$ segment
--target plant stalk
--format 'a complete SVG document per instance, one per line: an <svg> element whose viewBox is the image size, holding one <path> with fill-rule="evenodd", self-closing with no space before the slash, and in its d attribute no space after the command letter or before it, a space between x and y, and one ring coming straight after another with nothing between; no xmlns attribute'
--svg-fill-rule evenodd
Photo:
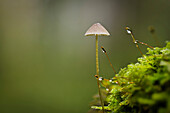
<svg viewBox="0 0 170 113"><path fill-rule="evenodd" d="M138 43L134 37L133 33L131 33L131 38L132 36L133 41L136 45L136 46L140 52L143 57L145 58L142 52L139 47Z"/></svg>
<svg viewBox="0 0 170 113"><path fill-rule="evenodd" d="M114 68L113 67L113 66L109 58L107 53L104 54L107 56L107 57L109 61L110 65L112 68L115 74L117 74Z"/></svg>
<svg viewBox="0 0 170 113"><path fill-rule="evenodd" d="M96 33L96 73L98 76L99 78L99 62L98 59L99 61L98 56L98 35ZM104 113L104 107L101 93L100 88L99 80L97 78L97 83L98 87L99 95L101 103L103 113Z"/></svg>
<svg viewBox="0 0 170 113"><path fill-rule="evenodd" d="M135 40L139 43L145 45L153 49L154 47L151 46L143 42L141 42L137 40Z"/></svg>
<svg viewBox="0 0 170 113"><path fill-rule="evenodd" d="M96 35L96 73L99 77L99 65L98 52L98 35Z"/></svg>

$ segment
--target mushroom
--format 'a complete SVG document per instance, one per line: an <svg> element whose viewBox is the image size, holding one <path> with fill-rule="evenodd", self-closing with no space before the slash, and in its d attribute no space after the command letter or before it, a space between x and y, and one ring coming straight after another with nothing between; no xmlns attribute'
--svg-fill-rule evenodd
<svg viewBox="0 0 170 113"><path fill-rule="evenodd" d="M96 75L95 76L97 80L97 82L99 93L100 98L103 112L104 113L104 107L101 94L100 90L99 77L99 68L98 53L98 36L109 36L110 35L108 31L99 23L95 23L97 24L94 24L89 28L85 34L85 36L95 36L96 38Z"/></svg>
<svg viewBox="0 0 170 113"><path fill-rule="evenodd" d="M99 75L99 71L98 56L98 36L109 36L110 35L108 31L99 23L95 23L97 24L94 24L89 28L85 34L85 36L95 36L96 38L96 74Z"/></svg>
<svg viewBox="0 0 170 113"><path fill-rule="evenodd" d="M97 36L95 35L102 36L109 36L110 35L108 31L99 23L95 23L97 24L94 24L89 28L85 34L85 36Z"/></svg>

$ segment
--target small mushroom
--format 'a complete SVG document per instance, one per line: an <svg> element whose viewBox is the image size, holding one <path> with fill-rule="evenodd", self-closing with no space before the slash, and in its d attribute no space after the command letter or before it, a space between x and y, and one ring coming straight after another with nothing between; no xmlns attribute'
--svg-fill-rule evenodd
<svg viewBox="0 0 170 113"><path fill-rule="evenodd" d="M85 34L85 36L95 36L96 38L96 74L99 75L99 70L98 55L98 36L109 36L110 35L108 31L99 23L95 23L97 24L94 24L89 28Z"/></svg>
<svg viewBox="0 0 170 113"><path fill-rule="evenodd" d="M109 36L110 35L108 31L99 23L95 23L97 24L94 24L89 28L85 34L85 36L97 36L95 35L102 36Z"/></svg>
<svg viewBox="0 0 170 113"><path fill-rule="evenodd" d="M94 24L89 28L85 34L85 36L95 36L96 38L96 75L94 76L99 76L95 79L97 79L97 82L99 94L102 108L103 113L104 113L104 104L102 100L102 96L100 90L99 77L100 79L99 74L99 68L98 53L98 36L109 36L110 35L108 31L99 23L95 23L97 24Z"/></svg>

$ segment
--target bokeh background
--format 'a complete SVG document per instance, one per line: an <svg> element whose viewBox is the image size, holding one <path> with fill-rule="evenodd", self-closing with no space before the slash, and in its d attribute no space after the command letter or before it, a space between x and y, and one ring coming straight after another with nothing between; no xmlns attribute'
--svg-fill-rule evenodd
<svg viewBox="0 0 170 113"><path fill-rule="evenodd" d="M131 27L136 38L153 46L157 46L148 28L151 24L155 29L155 35L160 42L160 46L164 46L166 40L170 40L170 0L0 0L0 113L87 113L90 107L89 104L92 100L92 98L98 91L95 76L95 37L85 37L84 35L87 29L93 24L99 22L110 32L111 36L99 38L99 46L104 46L108 53L112 63L117 72L128 64L135 62L137 57L141 56L141 55L133 43L131 37L126 34L125 27L127 26ZM114 74L105 55L99 50L100 68L100 75L107 78L112 78ZM139 46L144 54L146 51L146 47L141 45Z"/></svg>

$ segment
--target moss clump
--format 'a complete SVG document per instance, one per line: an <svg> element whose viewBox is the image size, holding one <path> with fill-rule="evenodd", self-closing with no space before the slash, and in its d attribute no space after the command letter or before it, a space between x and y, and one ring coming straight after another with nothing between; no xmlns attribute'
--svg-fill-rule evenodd
<svg viewBox="0 0 170 113"><path fill-rule="evenodd" d="M153 49L148 48L148 51L144 57L138 58L138 62L134 64L130 64L125 68L121 69L117 75L111 80L105 80L101 81L102 86L108 90L103 90L103 94L105 94L104 98L105 102L105 110L109 113L125 112L128 113L142 113L146 112L151 113L170 113L170 42L167 42L167 43L166 47L160 48L156 47ZM102 108L99 106L94 106L94 103L92 107L92 108L98 110Z"/></svg>

